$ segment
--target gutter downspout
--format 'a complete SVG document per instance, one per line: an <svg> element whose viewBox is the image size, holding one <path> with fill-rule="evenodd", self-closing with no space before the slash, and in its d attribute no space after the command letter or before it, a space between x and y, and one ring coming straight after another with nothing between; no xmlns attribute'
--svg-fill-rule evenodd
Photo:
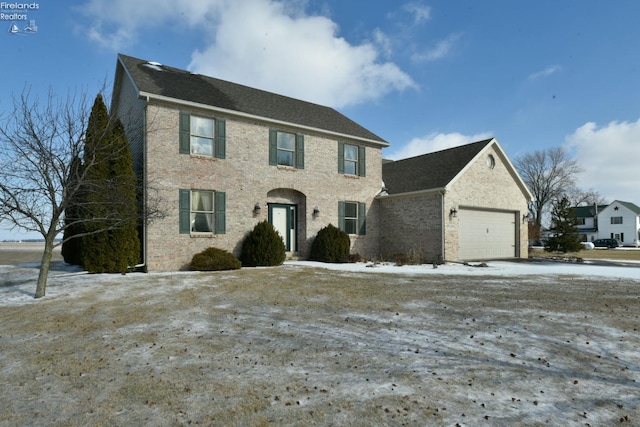
<svg viewBox="0 0 640 427"><path fill-rule="evenodd" d="M446 262L446 257L445 250L446 246L445 242L446 238L445 211L445 194L446 190L442 190L440 193L441 197L441 219L442 217L441 224L442 233L441 244L441 258L442 256L441 262L444 263Z"/></svg>
<svg viewBox="0 0 640 427"><path fill-rule="evenodd" d="M142 269L143 272L147 272L146 262L147 258L147 223L145 215L147 204L147 125L147 109L149 101L149 96L145 96L145 107L143 110L143 142L142 140L143 148L143 162L141 176L142 174L142 201L143 217L141 242L142 246L142 262L134 267L137 269Z"/></svg>

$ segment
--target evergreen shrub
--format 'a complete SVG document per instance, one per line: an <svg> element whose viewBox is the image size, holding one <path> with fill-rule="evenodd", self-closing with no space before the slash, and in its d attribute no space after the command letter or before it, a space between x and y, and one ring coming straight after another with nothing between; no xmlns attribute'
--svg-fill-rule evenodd
<svg viewBox="0 0 640 427"><path fill-rule="evenodd" d="M218 248L210 247L201 252L194 255L191 262L191 270L200 271L218 271L240 269L241 267L241 263L234 255L227 251Z"/></svg>
<svg viewBox="0 0 640 427"><path fill-rule="evenodd" d="M350 249L350 239L347 233L330 224L320 230L313 241L309 258L311 260L323 262L336 263L340 262L348 257Z"/></svg>
<svg viewBox="0 0 640 427"><path fill-rule="evenodd" d="M262 221L255 226L253 230L248 233L243 242L240 259L243 266L272 266L281 265L284 261L286 257L286 250L284 242L282 238L271 224L267 221Z"/></svg>

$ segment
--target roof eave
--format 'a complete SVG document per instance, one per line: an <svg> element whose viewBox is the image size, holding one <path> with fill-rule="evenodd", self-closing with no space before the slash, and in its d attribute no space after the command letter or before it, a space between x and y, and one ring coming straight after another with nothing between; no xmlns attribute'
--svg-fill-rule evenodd
<svg viewBox="0 0 640 427"><path fill-rule="evenodd" d="M290 126L310 131L317 132L334 136L341 138L346 138L359 141L382 148L389 147L389 143L385 141L380 141L353 135L328 130L269 118L246 113L234 110L226 109L205 104L168 97L148 92L139 91L139 97L147 100L147 102L152 99L162 102L182 105L188 107L208 110L228 115L232 115L249 119L261 121L278 125Z"/></svg>
<svg viewBox="0 0 640 427"><path fill-rule="evenodd" d="M439 193L443 194L447 192L447 187L439 187L435 188L407 192L399 193L393 193L382 195L375 196L376 198L383 199L387 199L407 197L411 197L429 194L435 193Z"/></svg>

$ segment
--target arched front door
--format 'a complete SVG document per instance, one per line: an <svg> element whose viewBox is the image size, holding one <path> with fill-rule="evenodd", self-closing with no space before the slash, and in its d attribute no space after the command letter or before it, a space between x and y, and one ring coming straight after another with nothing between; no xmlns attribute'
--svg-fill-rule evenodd
<svg viewBox="0 0 640 427"><path fill-rule="evenodd" d="M297 205L274 203L270 203L268 206L268 220L284 240L286 252L296 252L298 247L297 242L298 227L297 224Z"/></svg>

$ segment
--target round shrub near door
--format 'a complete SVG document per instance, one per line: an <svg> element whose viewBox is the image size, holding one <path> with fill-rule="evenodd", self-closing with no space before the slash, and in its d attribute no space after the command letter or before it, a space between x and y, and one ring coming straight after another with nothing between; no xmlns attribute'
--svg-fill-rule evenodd
<svg viewBox="0 0 640 427"><path fill-rule="evenodd" d="M350 243L349 234L330 224L319 231L313 242L309 259L317 261L335 263L341 262L349 255L350 247Z"/></svg>
<svg viewBox="0 0 640 427"><path fill-rule="evenodd" d="M239 269L241 268L241 262L232 254L227 251L212 247L194 255L191 262L191 269L197 271L215 271Z"/></svg>
<svg viewBox="0 0 640 427"><path fill-rule="evenodd" d="M271 224L266 221L262 221L255 226L253 230L248 233L243 242L240 259L243 266L274 266L282 264L286 257L286 250L284 242L282 238Z"/></svg>

